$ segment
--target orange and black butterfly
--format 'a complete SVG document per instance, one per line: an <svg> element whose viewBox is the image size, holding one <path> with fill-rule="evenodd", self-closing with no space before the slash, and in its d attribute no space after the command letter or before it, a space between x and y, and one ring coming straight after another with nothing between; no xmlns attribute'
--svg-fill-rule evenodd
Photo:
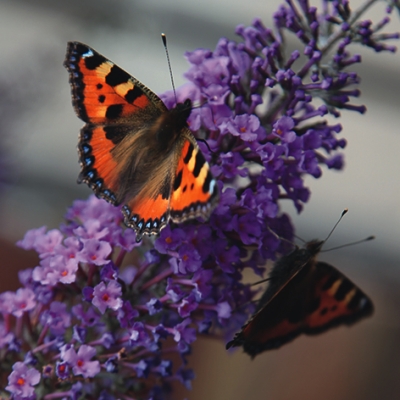
<svg viewBox="0 0 400 400"><path fill-rule="evenodd" d="M200 150L194 137L188 128L187 121L192 109L191 100L177 104L175 108L168 110L160 98L143 84L103 56L88 46L78 42L69 42L64 66L68 69L72 93L73 105L78 117L86 123L81 131L78 148L81 170L78 181L87 183L97 196L106 200L114 205L122 205L125 224L136 231L137 242L144 235L158 234L170 219L178 223L190 218L203 217L207 219L218 202L218 191L216 182L210 171L210 167Z"/></svg>
<svg viewBox="0 0 400 400"><path fill-rule="evenodd" d="M270 283L260 300L255 313L236 335L233 340L227 343L226 348L237 346L243 346L245 352L253 358L258 354L264 351L278 348L294 339L302 333L310 335L319 334L333 327L341 325L351 325L363 318L369 316L373 313L373 305L370 299L352 282L334 267L324 262L317 262L316 257L325 241L314 240L306 244L305 248L297 248L289 254L279 259L272 268L269 278Z"/></svg>

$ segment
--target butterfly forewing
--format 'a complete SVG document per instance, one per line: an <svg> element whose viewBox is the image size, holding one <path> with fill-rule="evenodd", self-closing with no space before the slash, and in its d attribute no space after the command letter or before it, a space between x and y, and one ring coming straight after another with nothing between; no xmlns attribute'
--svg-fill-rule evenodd
<svg viewBox="0 0 400 400"><path fill-rule="evenodd" d="M143 115L137 118L137 122L150 124L154 118L154 114L159 115L167 109L161 100L149 89L139 81L106 58L88 46L78 42L69 42L64 66L69 70L74 108L77 114L83 121L95 124L108 124L123 116L130 119L138 113Z"/></svg>
<svg viewBox="0 0 400 400"><path fill-rule="evenodd" d="M334 267L324 262L318 262L314 273L312 277L313 281L313 300L319 307L306 315L305 331L309 334L316 334L324 331L334 326L342 324L350 325L362 318L373 314L373 304L366 294L361 291L358 287Z"/></svg>

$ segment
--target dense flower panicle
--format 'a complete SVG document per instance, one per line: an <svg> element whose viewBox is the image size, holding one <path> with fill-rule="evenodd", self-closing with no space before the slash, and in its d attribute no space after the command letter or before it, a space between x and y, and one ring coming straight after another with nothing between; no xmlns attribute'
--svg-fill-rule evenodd
<svg viewBox="0 0 400 400"><path fill-rule="evenodd" d="M290 200L299 212L311 196L303 181L306 176L321 178L324 168L342 169L344 162L340 150L346 146L346 140L338 136L342 129L339 124L331 125L323 118L329 114L338 117L340 108L364 113L366 107L349 103L361 93L352 87L360 82L357 74L347 69L362 59L348 51L349 45L356 42L378 51L394 49L384 42L399 35L379 33L389 21L387 16L376 25L354 18L347 1L323 1L322 12L301 0L289 1L274 14L275 29L267 29L258 18L251 27L237 26L236 33L243 39L238 43L223 38L219 41L215 50L199 49L186 54L190 67L186 75L189 82L177 91L177 101L182 102L188 98L201 106L193 109L188 122L196 136L207 140L207 145L198 143L218 182L221 200L208 221L193 221L165 227L158 238L136 243L134 230L123 229L120 209L92 196L86 201L76 201L66 214L66 223L58 229L48 230L44 227L29 231L18 245L38 252L40 262L36 267L20 273L21 290L0 294L0 385L17 400L41 398L140 399L160 399L168 397L174 379L189 389L195 372L186 367L192 344L199 334L230 335L243 324L253 309L251 301L259 289L241 283L243 269L250 268L256 275L263 275L267 261L288 250L290 245L281 238L292 240L294 229L288 216L280 212L281 200ZM284 45L284 34L294 33L302 47L286 55ZM175 95L168 93L162 96L168 108L175 105ZM391 1L386 12L398 7L397 2ZM180 363L172 360L171 353L179 354Z"/></svg>

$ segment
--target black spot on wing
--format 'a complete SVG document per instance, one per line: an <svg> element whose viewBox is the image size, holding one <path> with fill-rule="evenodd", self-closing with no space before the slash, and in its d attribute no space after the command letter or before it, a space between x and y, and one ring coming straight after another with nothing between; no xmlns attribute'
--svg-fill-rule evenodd
<svg viewBox="0 0 400 400"><path fill-rule="evenodd" d="M193 144L191 143L190 142L189 147L187 153L183 161L184 161L185 164L188 164L192 156L192 155L194 148Z"/></svg>
<svg viewBox="0 0 400 400"><path fill-rule="evenodd" d="M105 96L103 95L99 95L98 97L98 101L101 103L103 103L105 100Z"/></svg>
<svg viewBox="0 0 400 400"><path fill-rule="evenodd" d="M200 151L198 151L196 155L195 166L194 171L193 169L193 174L196 178L199 175L202 168L206 161L205 161L204 157Z"/></svg>
<svg viewBox="0 0 400 400"><path fill-rule="evenodd" d="M93 52L93 56L87 57L84 58L85 65L87 69L91 70L95 70L97 68L102 64L107 61L107 59L101 55L95 52ZM87 47L87 51L89 50Z"/></svg>
<svg viewBox="0 0 400 400"><path fill-rule="evenodd" d="M345 297L354 287L354 286L349 280L345 279L344 279L339 286L339 287L334 296L336 300L341 301L345 298Z"/></svg>
<svg viewBox="0 0 400 400"><path fill-rule="evenodd" d="M175 191L180 187L182 180L182 173L183 173L181 169L178 174L176 176L174 181L173 190Z"/></svg>
<svg viewBox="0 0 400 400"><path fill-rule="evenodd" d="M124 97L126 101L132 104L136 99L142 95L143 95L143 91L139 88L136 85L134 88L129 90Z"/></svg>
<svg viewBox="0 0 400 400"><path fill-rule="evenodd" d="M117 66L115 65L114 65L109 72L106 77L106 83L113 87L118 85L122 83L126 83L130 78L130 75Z"/></svg>
<svg viewBox="0 0 400 400"><path fill-rule="evenodd" d="M106 118L111 119L115 119L119 117L122 113L123 109L123 105L121 104L115 104L109 106L106 111Z"/></svg>
<svg viewBox="0 0 400 400"><path fill-rule="evenodd" d="M106 139L110 140L114 143L112 144L117 144L130 132L129 128L123 125L119 126L118 125L114 125L112 126L107 126L103 127L104 132L105 130L105 135Z"/></svg>
<svg viewBox="0 0 400 400"><path fill-rule="evenodd" d="M324 284L321 289L322 291L326 291L330 289L332 286L337 280L337 276L333 275L330 275L328 279Z"/></svg>

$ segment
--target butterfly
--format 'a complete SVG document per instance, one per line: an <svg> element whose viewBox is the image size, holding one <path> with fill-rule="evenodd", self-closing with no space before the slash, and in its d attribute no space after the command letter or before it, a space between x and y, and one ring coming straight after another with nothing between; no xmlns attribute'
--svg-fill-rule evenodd
<svg viewBox="0 0 400 400"><path fill-rule="evenodd" d="M289 254L282 257L275 263L268 279L270 283L258 303L256 312L229 343L225 347L243 346L245 352L253 358L258 354L264 351L278 348L294 339L302 333L310 335L319 334L341 324L351 325L363 318L369 316L373 313L373 305L370 299L352 282L334 267L324 262L318 262L316 258L326 240L322 241L315 240L307 243L304 248L297 248Z"/></svg>
<svg viewBox="0 0 400 400"><path fill-rule="evenodd" d="M98 197L102 198L116 206L121 205L125 224L136 231L136 240L140 241L143 235L158 234L167 224L169 220L179 223L191 218L202 217L207 219L217 204L219 195L216 181L187 123L192 107L190 99L169 110L158 96L143 84L106 58L88 46L78 42L69 42L64 65L68 69L72 95L72 103L78 117L85 122L80 134L78 149L81 171L77 183L86 183Z"/></svg>

